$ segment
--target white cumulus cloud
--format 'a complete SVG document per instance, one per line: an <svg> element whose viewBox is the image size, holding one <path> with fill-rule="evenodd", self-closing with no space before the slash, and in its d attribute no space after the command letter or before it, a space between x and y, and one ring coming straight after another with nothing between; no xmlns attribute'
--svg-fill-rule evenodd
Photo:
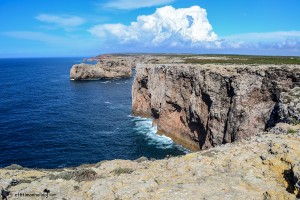
<svg viewBox="0 0 300 200"><path fill-rule="evenodd" d="M77 16L65 15L59 16L59 15L41 14L35 17L39 21L51 24L53 24L64 27L74 27L82 25L86 21L82 18Z"/></svg>
<svg viewBox="0 0 300 200"><path fill-rule="evenodd" d="M146 7L159 6L168 4L174 2L174 0L153 0L149 1L137 0L111 0L102 5L103 7L108 8L121 9L125 10L142 8Z"/></svg>
<svg viewBox="0 0 300 200"><path fill-rule="evenodd" d="M102 38L111 39L115 39L122 44L141 44L145 46L166 46L170 47L179 46L183 47L190 46L204 46L209 47L209 44L217 45L218 41L218 36L213 31L213 29L207 18L206 10L199 7L200 6L195 6L188 8L184 8L176 9L171 6L166 6L157 9L155 13L150 15L142 15L137 17L137 21L133 22L129 25L119 24L103 24L92 27L89 31L92 34Z"/></svg>

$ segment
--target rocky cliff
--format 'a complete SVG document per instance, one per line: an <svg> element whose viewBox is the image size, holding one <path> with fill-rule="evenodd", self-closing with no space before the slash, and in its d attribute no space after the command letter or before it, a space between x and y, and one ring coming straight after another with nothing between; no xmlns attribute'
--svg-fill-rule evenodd
<svg viewBox="0 0 300 200"><path fill-rule="evenodd" d="M231 142L238 141L249 136L253 135L272 127L278 122L283 121L299 120L299 115L300 105L298 101L294 103L291 90L296 90L299 83L300 69L300 65L249 65L223 64L204 64L200 65L184 64L140 64L136 69L136 75L132 90L132 102L133 114L145 116L153 118L159 132L169 136L179 143L190 149L196 150L200 149L204 149Z"/></svg>
<svg viewBox="0 0 300 200"><path fill-rule="evenodd" d="M135 68L138 63L149 63L153 64L166 63L166 62L170 63L174 63L183 62L183 59L187 57L183 56L175 56L160 54L157 55L153 54L105 54L101 55L85 60L88 61L93 61L98 63L93 65L83 63L74 65L70 71L70 79L75 80L96 80L102 78L124 78L132 76L132 68Z"/></svg>
<svg viewBox="0 0 300 200"><path fill-rule="evenodd" d="M132 62L129 61L125 59L120 59L116 58L114 59L107 59L99 60L97 64L91 65L93 64L86 64L84 63L73 65L70 71L70 79L75 80L93 80L103 78L122 78L131 77L132 75Z"/></svg>
<svg viewBox="0 0 300 200"><path fill-rule="evenodd" d="M250 199L260 200L267 199L289 199L293 200L300 196L299 192L300 186L300 164L299 160L300 150L300 132L286 135L262 134L237 143L222 145L212 149L190 154L184 156L152 161L142 158L135 161L121 160L107 161L92 165L84 165L74 168L48 170L38 169L29 169L14 165L0 170L0 186L5 191L10 192L8 199L102 199L120 199L124 200L135 199L206 199L214 200L225 199L231 200Z"/></svg>

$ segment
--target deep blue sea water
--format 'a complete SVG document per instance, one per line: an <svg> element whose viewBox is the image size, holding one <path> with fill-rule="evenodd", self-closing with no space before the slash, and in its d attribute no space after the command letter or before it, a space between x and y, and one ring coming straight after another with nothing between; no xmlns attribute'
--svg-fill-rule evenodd
<svg viewBox="0 0 300 200"><path fill-rule="evenodd" d="M186 150L172 142L169 138L155 134L156 130L151 124L151 120L131 116L131 89L133 78L95 81L69 81L69 70L73 64L81 62L82 58L29 58L27 59L0 59L0 138L0 168L13 164L18 164L25 167L52 168L75 166L86 163L96 163L103 160L122 159L136 159L142 156L159 159L171 155L178 155L185 154Z"/></svg>

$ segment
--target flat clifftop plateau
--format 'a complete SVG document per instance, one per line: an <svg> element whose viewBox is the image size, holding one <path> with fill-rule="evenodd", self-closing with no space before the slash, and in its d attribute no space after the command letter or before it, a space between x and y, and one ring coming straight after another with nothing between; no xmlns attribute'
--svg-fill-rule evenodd
<svg viewBox="0 0 300 200"><path fill-rule="evenodd" d="M300 57L282 57L260 56L250 56L228 55L204 55L182 54L104 54L91 58L84 60L88 61L94 61L99 62L95 65L88 65L83 63L78 65L73 66L70 72L70 79L79 80L91 80L103 78L130 77L132 74L131 69L136 67L136 65L141 64L169 64L173 63L194 64L246 64L250 65L265 64L300 64Z"/></svg>
<svg viewBox="0 0 300 200"><path fill-rule="evenodd" d="M84 165L74 168L70 168L50 170L21 168L21 166L13 165L0 170L0 187L11 193L8 199L19 199L23 195L48 194L48 199L165 199L259 199L295 199L299 197L300 179L300 164L299 160L300 150L300 136L299 130L293 133L283 134L260 134L255 137L248 138L243 141L219 146L209 150L188 154L184 156L152 161L142 158L135 161L123 160L104 161L94 165Z"/></svg>
<svg viewBox="0 0 300 200"><path fill-rule="evenodd" d="M170 136L177 142L190 149L195 150L210 148L222 144L237 141L266 130L273 127L277 122L298 122L300 118L299 114L300 110L299 94L291 92L300 90L300 65L261 65L254 64L250 65L230 64L174 64L141 64L137 66L135 80L132 89L132 104L133 114L143 116L152 117L160 133ZM293 98L297 98L294 102Z"/></svg>

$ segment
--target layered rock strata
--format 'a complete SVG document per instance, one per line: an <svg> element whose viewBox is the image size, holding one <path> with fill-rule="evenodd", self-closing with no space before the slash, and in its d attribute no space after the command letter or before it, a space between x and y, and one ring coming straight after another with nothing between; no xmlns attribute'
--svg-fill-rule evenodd
<svg viewBox="0 0 300 200"><path fill-rule="evenodd" d="M158 132L169 136L177 142L190 149L195 150L204 149L231 142L238 141L249 136L253 135L272 127L277 123L291 117L292 113L287 110L289 106L284 106L286 101L280 98L297 86L300 73L300 65L229 65L207 64L202 65L182 64L160 64L156 65L150 64L139 64L136 69L136 75L132 90L132 102L133 114L143 116L152 117L155 123L158 127ZM299 114L298 110L293 113Z"/></svg>

